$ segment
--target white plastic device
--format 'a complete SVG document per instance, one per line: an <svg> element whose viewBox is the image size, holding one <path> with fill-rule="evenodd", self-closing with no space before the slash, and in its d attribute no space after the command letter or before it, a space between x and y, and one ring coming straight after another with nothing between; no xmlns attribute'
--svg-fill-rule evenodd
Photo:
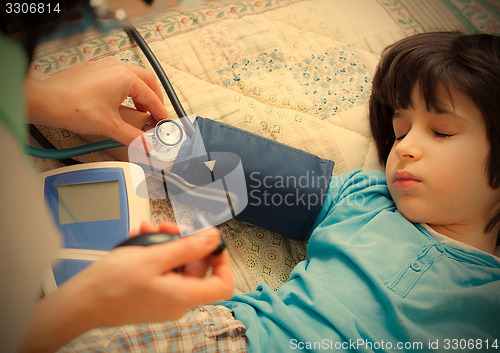
<svg viewBox="0 0 500 353"><path fill-rule="evenodd" d="M63 247L58 254L59 262L53 265L43 283L44 292L51 292L59 285L100 257L104 255L116 245L127 238L130 231L139 228L142 221L150 221L150 210L149 199L138 196L134 186L145 184L145 176L143 170L135 164L124 162L96 162L64 167L42 173L45 199L46 205L50 210L63 238Z"/></svg>

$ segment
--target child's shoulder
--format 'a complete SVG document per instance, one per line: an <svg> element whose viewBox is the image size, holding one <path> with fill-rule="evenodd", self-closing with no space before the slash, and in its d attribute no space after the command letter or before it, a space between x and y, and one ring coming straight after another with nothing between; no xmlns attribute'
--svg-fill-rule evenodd
<svg viewBox="0 0 500 353"><path fill-rule="evenodd" d="M321 210L316 220L315 227L321 223L326 224L334 224L354 219L358 216L362 216L366 221L371 217L363 217L371 213L372 217L383 211L390 211L392 214L396 208L393 200L389 192L386 182L385 174L378 170L366 171L359 169L340 175L333 176Z"/></svg>
<svg viewBox="0 0 500 353"><path fill-rule="evenodd" d="M334 175L331 180L327 195L326 196L324 205L326 209L336 206L342 205L342 207L348 205L357 208L360 212L367 211L373 208L389 208L395 206L388 189L384 173L378 170L366 171L359 169L340 175Z"/></svg>

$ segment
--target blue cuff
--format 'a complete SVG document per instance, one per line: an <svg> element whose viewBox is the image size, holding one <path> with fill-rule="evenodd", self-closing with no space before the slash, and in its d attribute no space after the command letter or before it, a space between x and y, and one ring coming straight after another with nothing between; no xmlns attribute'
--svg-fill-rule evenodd
<svg viewBox="0 0 500 353"><path fill-rule="evenodd" d="M305 240L309 234L326 196L334 165L333 161L327 160L277 142L225 124L197 116L196 120L207 152L231 152L236 154L240 157L244 172L248 195L248 205L235 219L252 224L281 234L295 240Z"/></svg>

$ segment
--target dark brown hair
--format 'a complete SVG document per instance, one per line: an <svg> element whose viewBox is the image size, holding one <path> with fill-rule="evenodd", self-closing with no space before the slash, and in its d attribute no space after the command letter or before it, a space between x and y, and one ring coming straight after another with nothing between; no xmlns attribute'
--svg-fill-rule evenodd
<svg viewBox="0 0 500 353"><path fill-rule="evenodd" d="M395 109L405 109L412 106L411 95L414 86L418 88L428 110L443 111L443 99L450 98L443 95L441 88L448 89L452 86L468 96L481 112L485 121L490 149L486 169L489 185L494 189L500 188L500 36L481 34L466 35L458 32L433 32L415 35L401 40L387 47L384 51L373 80L373 88L369 103L369 114L371 130L377 147L379 160L384 166L395 139L392 124L392 120ZM500 213L497 209L496 214L488 224L486 230L490 231L500 223Z"/></svg>

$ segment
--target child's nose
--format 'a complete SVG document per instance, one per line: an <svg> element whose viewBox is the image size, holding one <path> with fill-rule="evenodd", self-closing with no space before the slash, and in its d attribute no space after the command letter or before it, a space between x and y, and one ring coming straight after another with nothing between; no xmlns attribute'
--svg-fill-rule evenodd
<svg viewBox="0 0 500 353"><path fill-rule="evenodd" d="M417 160L421 158L422 154L421 143L419 143L419 139L417 135L411 131L398 143L395 149L397 155L400 159Z"/></svg>

